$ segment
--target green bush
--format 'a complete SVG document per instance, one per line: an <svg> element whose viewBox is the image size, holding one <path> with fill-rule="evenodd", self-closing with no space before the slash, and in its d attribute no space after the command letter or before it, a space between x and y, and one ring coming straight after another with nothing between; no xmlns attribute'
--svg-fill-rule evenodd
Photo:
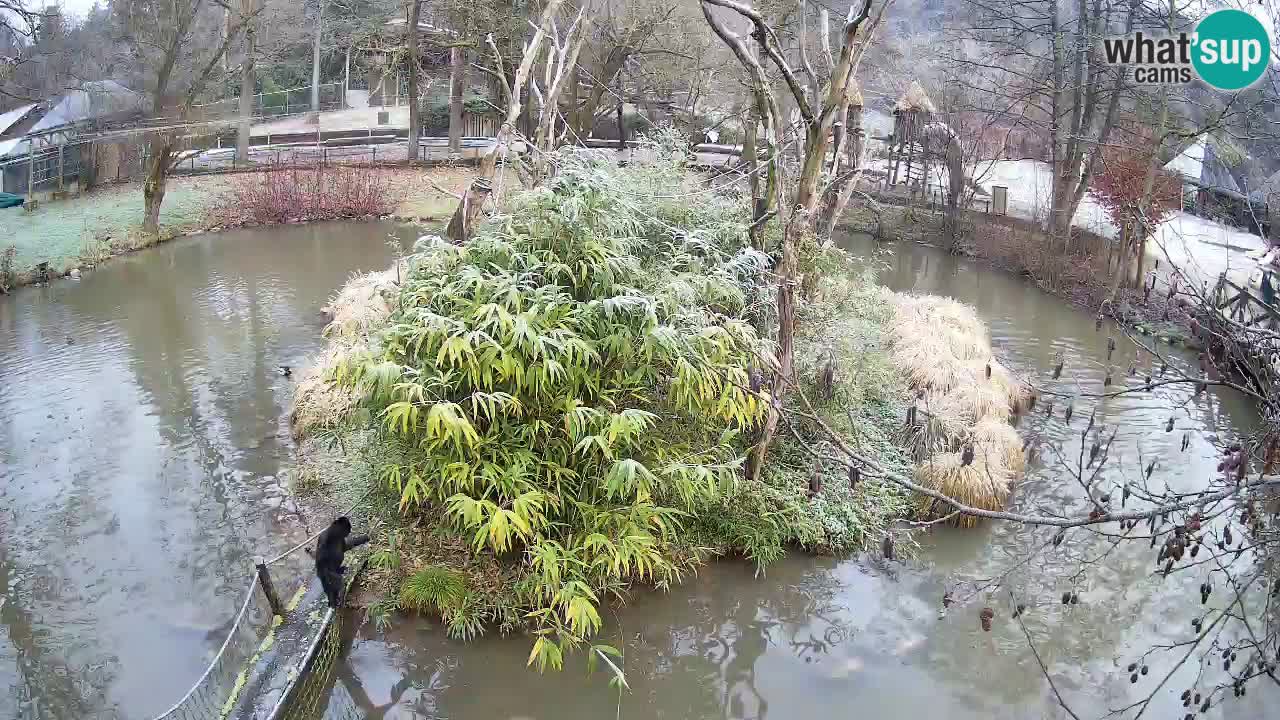
<svg viewBox="0 0 1280 720"><path fill-rule="evenodd" d="M403 513L435 514L469 537L475 550L518 561L524 572L520 593L539 632L531 662L558 667L564 649L584 641L599 629L601 593L620 593L629 582L664 584L675 580L692 555L678 532L689 516L735 488L745 450L739 434L754 427L763 416L765 404L748 390L747 369L763 346L749 323L740 319L765 260L745 246L745 214L739 204L709 200L697 211L675 203L636 203L641 189L682 187L688 184L678 167L664 166L627 172L568 155L551 186L528 194L506 215L492 221L465 247L441 246L421 257L402 290L399 307L380 339L380 351L338 368L337 381L360 388L385 432L408 450L384 466L381 479L398 494Z"/></svg>
<svg viewBox="0 0 1280 720"><path fill-rule="evenodd" d="M793 545L832 553L879 541L889 521L906 513L910 499L893 485L868 480L852 491L840 466L822 469L831 476L814 498L807 495L812 453L782 430L759 480L745 480L740 466L766 412L765 399L750 392L748 371L771 346L754 328L770 326L774 313L767 258L747 246L747 201L711 192L684 169L687 156L666 134L655 150L673 162L618 167L575 151L557 157L558 173L547 185L521 195L464 247L441 243L418 249L389 322L366 353L338 366L332 380L357 389L364 401L359 415L374 419L379 482L393 493L407 524L430 528L419 542L464 538L474 555L411 577L399 590L399 606L438 612L456 637L474 637L490 622L505 629L531 624L537 637L529 663L559 668L565 651L587 641L601 627L600 604L636 584L665 586L711 553L740 553L764 567ZM884 300L867 277L855 277L845 256L817 249L808 265L824 279L798 313L796 369L811 398L818 365L833 356L839 367L834 391L817 410L854 445L888 467L903 469L907 458L892 442L905 390L880 351L881 330L889 319ZM798 422L793 428L810 447L822 447L817 429ZM464 573L458 586L440 572Z"/></svg>

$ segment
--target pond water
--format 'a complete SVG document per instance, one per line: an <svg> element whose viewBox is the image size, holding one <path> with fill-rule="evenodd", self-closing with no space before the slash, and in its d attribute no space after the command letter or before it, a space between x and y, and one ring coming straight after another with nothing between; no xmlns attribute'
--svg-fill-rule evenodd
<svg viewBox="0 0 1280 720"><path fill-rule="evenodd" d="M325 717L581 720L611 717L777 719L832 717L988 719L1065 718L1018 625L1009 620L1011 592L1030 609L1023 619L1059 690L1082 718L1096 717L1154 693L1148 717L1182 718L1181 692L1192 685L1203 666L1188 661L1161 690L1155 687L1181 656L1158 653L1147 660L1150 672L1133 685L1124 667L1152 645L1187 640L1199 600L1195 575L1159 579L1145 543L1129 543L1095 561L1106 545L1086 531L1073 531L1057 552L1038 552L1053 535L1047 530L993 523L973 530L938 528L922 536L917 560L887 564L867 558L817 558L794 554L757 577L749 564L718 561L667 593L641 592L609 614L604 639L620 647L630 690L619 694L601 670L588 677L580 658L546 677L525 668L529 639L488 637L469 643L453 642L430 620L405 619L385 633L363 624L355 632L346 662L339 667ZM948 295L974 305L989 324L996 352L1018 372L1047 380L1058 352L1066 357L1066 371L1051 389L1099 391L1106 372L1106 338L1114 333L1120 343L1112 362L1118 383L1125 382L1131 359L1146 360L1108 324L1096 332L1093 318L1012 275L995 272L924 246L908 244L879 248L867 237L844 238L844 247L879 268L878 280L892 289ZM1134 478L1151 457L1159 458L1153 481L1184 489L1200 488L1219 460L1209 441L1252 430L1258 419L1247 400L1232 393L1206 394L1195 401L1181 388L1112 398L1097 407L1097 422L1119 430L1105 474L1111 479ZM1012 507L1021 511L1088 512L1052 450L1045 449L1015 493ZM1036 412L1022 420L1019 432L1036 434L1074 462L1092 401L1080 399L1071 427L1062 420L1062 401L1052 420ZM1257 720L1280 700L1266 680L1201 717ZM1007 574L1004 588L941 615L944 588L964 596L979 582ZM984 634L976 616L987 604L999 611L994 631ZM1079 605L1062 606L1060 595L1069 589L1080 595ZM1085 573L1074 578L1082 557L1091 559ZM1216 682L1221 675L1207 669L1202 682ZM1191 433L1190 449L1180 452L1183 433ZM1170 361L1185 364L1189 358L1173 351ZM1177 429L1163 432L1171 414Z"/></svg>
<svg viewBox="0 0 1280 720"><path fill-rule="evenodd" d="M114 260L77 281L65 280L0 297L0 718L149 718L177 700L194 681L222 640L250 575L252 555L277 553L308 533L290 503L280 470L289 462L290 442L286 419L291 385L276 366L298 365L321 345L319 308L353 270L385 269L391 262L388 232L397 232L401 243L414 233L390 224L329 224L240 231L188 238Z"/></svg>
<svg viewBox="0 0 1280 720"><path fill-rule="evenodd" d="M285 418L290 386L275 366L297 364L321 345L319 308L352 270L386 267L388 224L291 226L192 238L114 261L77 282L65 281L0 300L0 717L146 719L184 692L221 639L254 555L282 550L307 533L280 478L291 451ZM467 720L638 718L1064 718L1018 626L1008 621L1009 589L1030 606L1025 622L1059 689L1082 717L1095 717L1153 691L1175 659L1159 653L1148 660L1151 675L1132 686L1123 666L1150 645L1187 639L1199 577L1153 577L1150 552L1127 544L1070 579L1079 559L1102 548L1089 533L1075 530L1056 553L1037 553L1010 573L1004 589L940 616L943 589L1003 574L1050 538L1048 531L993 524L969 531L939 528L921 537L919 558L902 563L792 555L758 578L746 563L716 562L668 593L641 592L610 612L603 638L621 649L630 690L621 693L574 658L564 672L542 676L525 668L529 639L488 636L471 643L451 642L431 620L403 619L383 633L350 614L351 644L337 670L324 715L331 718L453 718ZM847 238L847 248L880 268L880 281L895 289L947 294L974 305L990 325L996 351L1016 370L1046 378L1056 352L1066 354L1067 370L1057 387L1097 390L1105 373L1106 336L1116 331L1022 281L917 245L898 245L886 257L866 238ZM1209 440L1249 431L1257 420L1248 402L1235 395L1162 390L1112 399L1097 408L1098 421L1119 429L1109 477L1132 477L1152 454L1161 458L1153 479L1186 489L1199 486L1218 462ZM1064 511L1077 495L1047 450L1015 492L1015 509ZM1080 400L1073 427L1035 413L1020 426L1074 458L1090 402ZM1246 697L1211 709L1208 718L1264 718L1280 697L1258 683ZM1201 669L1192 661L1156 697L1151 717L1183 717L1179 696ZM1113 363L1120 383L1135 351L1122 340ZM985 604L999 610L994 632L982 633L976 615ZM1081 604L1064 608L1057 599L1067 588L1079 592ZM1178 452L1183 432L1191 432L1191 449ZM1172 413L1178 430L1162 432Z"/></svg>

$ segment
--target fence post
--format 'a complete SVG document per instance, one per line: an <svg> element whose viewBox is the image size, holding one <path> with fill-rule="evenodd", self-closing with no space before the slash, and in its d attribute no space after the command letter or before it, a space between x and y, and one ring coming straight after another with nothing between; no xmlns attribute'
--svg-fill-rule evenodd
<svg viewBox="0 0 1280 720"><path fill-rule="evenodd" d="M34 144L28 141L29 151L29 158L28 167L29 171L28 184L28 201L34 201L34 176L35 154L35 149Z"/></svg>
<svg viewBox="0 0 1280 720"><path fill-rule="evenodd" d="M261 556L255 556L254 561L257 571L258 582L266 597L274 615L283 615L283 609L270 576L265 559Z"/></svg>
<svg viewBox="0 0 1280 720"><path fill-rule="evenodd" d="M60 143L58 146L58 170L59 178L58 185L59 191L64 191L64 153L65 143Z"/></svg>

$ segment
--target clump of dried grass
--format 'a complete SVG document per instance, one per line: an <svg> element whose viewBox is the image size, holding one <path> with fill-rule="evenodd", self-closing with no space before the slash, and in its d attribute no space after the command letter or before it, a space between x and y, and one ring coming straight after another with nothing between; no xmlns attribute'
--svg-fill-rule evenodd
<svg viewBox="0 0 1280 720"><path fill-rule="evenodd" d="M890 301L895 313L888 346L890 358L917 394L917 425L908 429L908 441L919 464L917 474L920 483L976 508L1001 509L1008 498L1010 486L1026 465L1020 440L1008 421L1024 405L1030 393L1028 386L993 357L987 328L972 308L949 298L893 294ZM927 517L950 514L951 507L923 496L917 508ZM962 462L963 449L971 446L975 458L967 465ZM966 516L958 523L968 527L976 521Z"/></svg>
<svg viewBox="0 0 1280 720"><path fill-rule="evenodd" d="M972 462L965 466L961 453L952 452L936 454L917 467L915 475L917 483L973 507L994 511L1003 510L1009 495L1012 478L1007 469L997 460L990 462L986 458L976 454ZM918 495L916 505L918 515L929 518L945 517L955 511L951 505L924 495ZM959 527L972 527L977 525L978 519L972 516L957 515L954 521Z"/></svg>
<svg viewBox="0 0 1280 720"><path fill-rule="evenodd" d="M398 269L394 264L389 270L353 276L324 310L333 318L325 330L326 337L339 340L363 338L373 329L382 326L390 316L394 300L398 291L401 274L408 271L403 261Z"/></svg>
<svg viewBox="0 0 1280 720"><path fill-rule="evenodd" d="M291 416L291 425L294 438L301 438L316 430L336 427L355 407L359 400L359 393L353 388L341 387L331 381L333 371L347 360L369 351L369 335L384 324L390 316L402 273L408 270L403 264L397 268L394 264L389 270L353 276L324 310L333 318L323 331L330 343L313 363L299 374L296 382Z"/></svg>
<svg viewBox="0 0 1280 720"><path fill-rule="evenodd" d="M977 423L971 431L971 439L975 447L975 455L987 458L993 462L997 461L1015 477L1025 469L1025 460L1021 439L1015 429L1006 422L987 416Z"/></svg>

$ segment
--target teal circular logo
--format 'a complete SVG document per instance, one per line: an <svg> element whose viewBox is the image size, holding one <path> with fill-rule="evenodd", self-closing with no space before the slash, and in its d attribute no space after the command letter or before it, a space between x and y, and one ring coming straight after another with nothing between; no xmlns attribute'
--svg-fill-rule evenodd
<svg viewBox="0 0 1280 720"><path fill-rule="evenodd" d="M1226 9L1213 12L1200 21L1196 28L1195 48L1192 54L1192 63L1201 79L1210 86L1223 90L1238 90L1248 87L1261 78L1271 60L1271 41L1266 29L1256 17L1245 11L1234 9Z"/></svg>

